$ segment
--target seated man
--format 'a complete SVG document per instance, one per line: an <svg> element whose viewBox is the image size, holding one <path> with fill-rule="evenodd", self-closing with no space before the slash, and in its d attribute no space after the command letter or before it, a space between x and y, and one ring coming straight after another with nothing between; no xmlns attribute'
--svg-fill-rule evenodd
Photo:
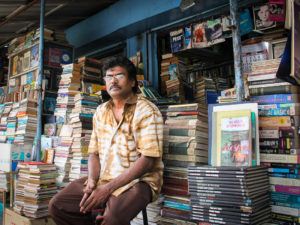
<svg viewBox="0 0 300 225"><path fill-rule="evenodd" d="M108 102L101 104L97 109L93 118L93 130L89 146L88 176L74 181L51 199L49 206L49 212L57 225L75 224L82 225L95 224L91 210L105 207L104 213L96 217L97 223L105 225L128 225L133 218L150 202L156 200L161 189L163 168L162 157L163 120L160 112L154 104L136 95L137 90L136 69L131 61L123 57L115 57L108 60L103 67L107 90L111 98Z"/></svg>

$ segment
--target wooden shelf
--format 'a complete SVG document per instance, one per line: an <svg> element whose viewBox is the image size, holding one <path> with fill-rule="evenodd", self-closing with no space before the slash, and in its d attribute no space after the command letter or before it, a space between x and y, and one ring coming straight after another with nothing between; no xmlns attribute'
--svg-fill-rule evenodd
<svg viewBox="0 0 300 225"><path fill-rule="evenodd" d="M29 73L39 68L39 66L36 66L28 70L18 74L12 76L11 75L9 79L13 79L18 77L27 73Z"/></svg>

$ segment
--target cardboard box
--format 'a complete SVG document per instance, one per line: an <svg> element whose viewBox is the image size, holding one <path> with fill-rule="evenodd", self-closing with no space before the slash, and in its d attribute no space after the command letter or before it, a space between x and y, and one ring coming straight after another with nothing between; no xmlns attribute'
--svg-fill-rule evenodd
<svg viewBox="0 0 300 225"><path fill-rule="evenodd" d="M13 144L0 143L1 154L0 155L0 170L4 171L5 172L12 172L16 170L17 164L19 162L26 162L31 161L32 149L32 145L30 144L19 145Z"/></svg>
<svg viewBox="0 0 300 225"><path fill-rule="evenodd" d="M7 208L5 208L4 217L4 225L56 225L55 223L50 216L48 217L37 219L31 219L20 215L15 212L11 209Z"/></svg>

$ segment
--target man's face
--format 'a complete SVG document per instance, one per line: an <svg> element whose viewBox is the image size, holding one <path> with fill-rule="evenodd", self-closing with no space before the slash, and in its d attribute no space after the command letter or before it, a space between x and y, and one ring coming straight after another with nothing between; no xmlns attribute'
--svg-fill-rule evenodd
<svg viewBox="0 0 300 225"><path fill-rule="evenodd" d="M126 98L132 93L133 93L132 89L135 85L135 81L128 78L128 73L125 67L117 66L112 68L111 68L106 71L105 79L106 81L106 86L108 94L113 98Z"/></svg>
<svg viewBox="0 0 300 225"><path fill-rule="evenodd" d="M261 6L259 11L258 14L258 15L261 20L261 21L265 22L269 20L269 13L270 15L269 10L269 6L267 5L263 5L265 6Z"/></svg>

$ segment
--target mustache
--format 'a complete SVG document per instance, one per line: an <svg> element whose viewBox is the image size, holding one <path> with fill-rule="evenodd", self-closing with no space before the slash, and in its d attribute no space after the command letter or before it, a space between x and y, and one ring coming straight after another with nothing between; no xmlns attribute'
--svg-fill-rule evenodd
<svg viewBox="0 0 300 225"><path fill-rule="evenodd" d="M118 85L116 84L112 84L114 85L111 85L109 89L111 90L112 88L116 88L120 89L122 88Z"/></svg>

